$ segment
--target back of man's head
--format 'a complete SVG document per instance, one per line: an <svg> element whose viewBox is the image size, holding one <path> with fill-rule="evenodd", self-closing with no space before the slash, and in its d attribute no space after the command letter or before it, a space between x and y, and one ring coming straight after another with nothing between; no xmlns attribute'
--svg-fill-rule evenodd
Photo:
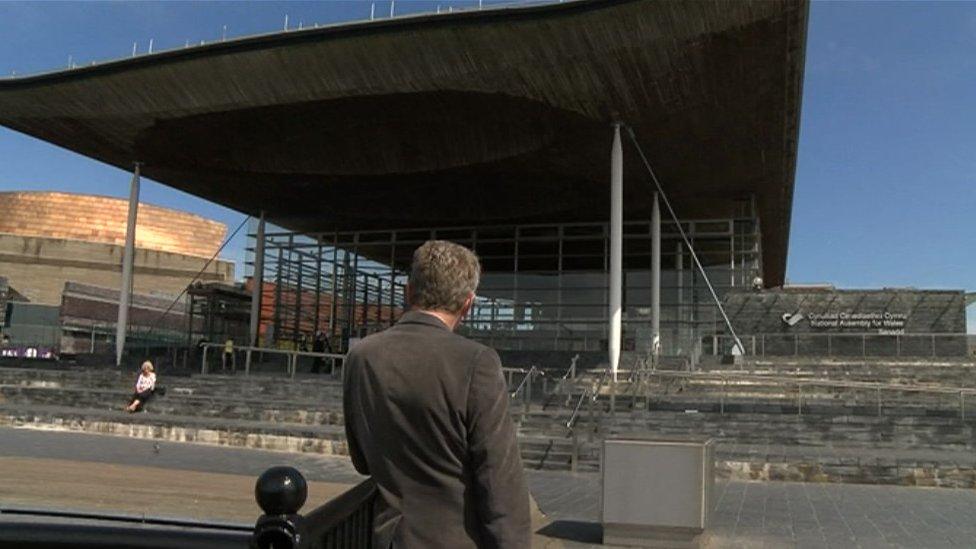
<svg viewBox="0 0 976 549"><path fill-rule="evenodd" d="M479 283L481 266L477 256L470 250L463 246L448 241L432 240L426 242L414 252L409 282L411 289L411 305L422 310L441 311L452 313L460 312L468 299L475 291Z"/></svg>

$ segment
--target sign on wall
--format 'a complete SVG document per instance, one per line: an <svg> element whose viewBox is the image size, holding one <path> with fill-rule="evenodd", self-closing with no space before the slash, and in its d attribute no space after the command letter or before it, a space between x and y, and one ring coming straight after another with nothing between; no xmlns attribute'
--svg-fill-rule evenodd
<svg viewBox="0 0 976 549"><path fill-rule="evenodd" d="M35 359L52 359L57 358L54 348L26 346L27 347L8 347L0 348L0 357Z"/></svg>
<svg viewBox="0 0 976 549"><path fill-rule="evenodd" d="M866 331L876 330L885 334L899 334L904 332L909 317L907 313L885 311L877 312L830 311L810 312L796 311L784 313L781 318L784 324L790 327L798 326L805 321L810 328L818 330L839 329L854 329Z"/></svg>

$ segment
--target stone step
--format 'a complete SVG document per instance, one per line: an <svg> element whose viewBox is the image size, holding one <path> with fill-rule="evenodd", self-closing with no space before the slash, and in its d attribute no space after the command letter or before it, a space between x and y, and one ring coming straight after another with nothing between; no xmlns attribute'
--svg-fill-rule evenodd
<svg viewBox="0 0 976 549"><path fill-rule="evenodd" d="M962 488L976 488L976 456L972 452L917 450L893 450L869 448L798 446L765 446L749 447L732 444L719 444L716 453L716 474L718 478L737 480L811 482L828 482Z"/></svg>
<svg viewBox="0 0 976 549"><path fill-rule="evenodd" d="M333 380L322 380L310 375L310 379L300 377L295 380L255 376L193 376L168 378L160 376L159 385L190 394L226 397L244 394L267 398L294 399L307 399L319 397L341 397L341 383ZM122 376L117 373L96 375L84 372L15 371L0 368L0 385L11 386L21 386L56 389L62 388L114 389L131 391L136 377L129 375Z"/></svg>
<svg viewBox="0 0 976 549"><path fill-rule="evenodd" d="M718 414L671 412L657 412L633 417L599 417L594 424L585 416L577 422L576 429L583 432L612 433L645 432L680 435L688 434L709 436L730 441L759 444L858 444L866 447L909 448L919 447L955 450L976 448L976 423L955 418L921 417L890 417L846 416L830 417L753 414L722 415ZM539 418L528 417L520 423L521 433L533 432L550 436L566 436L565 425Z"/></svg>
<svg viewBox="0 0 976 549"><path fill-rule="evenodd" d="M745 445L719 441L717 449L717 473L719 477L743 480L781 480L815 482L843 482L976 488L976 454L968 451L934 451L930 449L894 449L813 445ZM60 429L171 441L194 442L287 451L342 455L347 453L343 430L334 426L268 425L255 422L202 420L194 417L162 416L151 413L135 414L98 410L79 410L56 407L33 407L28 410L0 405L0 424L50 429ZM572 443L569 439L524 435L519 438L525 467L558 470L569 469L572 456ZM578 471L596 471L599 467L599 441L582 443L578 462Z"/></svg>
<svg viewBox="0 0 976 549"><path fill-rule="evenodd" d="M191 416L163 415L152 412L130 414L122 411L71 408L54 406L11 406L4 404L0 406L0 425L74 431L182 442L193 442L286 451L347 455L344 430L341 426L329 425L271 424L257 421L229 420L222 418L203 418Z"/></svg>
<svg viewBox="0 0 976 549"><path fill-rule="evenodd" d="M165 396L157 396L150 403L151 410L160 413L174 415L262 421L273 423L342 424L342 408L341 399L337 398L315 401L307 401L241 397L212 397L183 394L170 389ZM38 405L49 405L83 409L97 409L120 408L130 399L132 392L106 389L51 389L45 388L0 386L0 400L9 404Z"/></svg>
<svg viewBox="0 0 976 549"><path fill-rule="evenodd" d="M131 414L119 410L83 409L59 406L12 406L0 403L0 425L83 432L178 442L190 442L293 452L307 452L328 455L349 455L342 425L310 425L291 423L273 423L163 414L151 406L148 412ZM524 462L541 466L542 469L570 470L573 443L556 439L545 460L549 440L542 437L520 437ZM594 461L595 447L591 444L581 453L581 461L587 461L579 470L594 470L598 465L598 457Z"/></svg>

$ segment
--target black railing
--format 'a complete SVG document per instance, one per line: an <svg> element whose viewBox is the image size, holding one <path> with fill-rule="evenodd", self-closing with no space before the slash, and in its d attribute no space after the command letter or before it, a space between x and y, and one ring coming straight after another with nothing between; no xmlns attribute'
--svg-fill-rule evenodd
<svg viewBox="0 0 976 549"><path fill-rule="evenodd" d="M303 476L292 467L272 467L259 477L255 490L256 499L265 514L258 519L249 547L256 549L371 549L373 542L373 520L378 491L372 479L366 480L303 516L297 513L304 503L307 495L307 484Z"/></svg>
<svg viewBox="0 0 976 549"><path fill-rule="evenodd" d="M313 548L318 549L346 549L371 548L375 502L378 495L378 491L372 479L368 479L307 514L305 518Z"/></svg>

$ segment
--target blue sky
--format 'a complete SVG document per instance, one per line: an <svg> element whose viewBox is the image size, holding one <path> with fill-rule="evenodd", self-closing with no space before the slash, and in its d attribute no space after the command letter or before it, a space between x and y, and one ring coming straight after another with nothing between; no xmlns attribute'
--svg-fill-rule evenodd
<svg viewBox="0 0 976 549"><path fill-rule="evenodd" d="M890 2L814 2L811 8L799 152L787 278L794 282L831 282L843 287L909 286L976 290L976 222L976 3ZM286 14L291 27L369 17L371 1L331 1L327 2L176 2L32 3L0 2L0 75L36 72L76 64L131 55L134 42L139 53L145 52L151 38L155 50L220 39L221 35L234 36L282 29ZM0 128L0 190L49 189L126 197L129 177L127 173ZM185 210L222 221L232 230L242 221L243 215L149 181L143 185L143 201ZM402 1L396 1L397 13L476 5L477 1ZM243 237L230 243L226 257L240 261L243 256ZM377 1L376 16L389 16L390 2ZM970 312L970 326L976 329L976 310Z"/></svg>

